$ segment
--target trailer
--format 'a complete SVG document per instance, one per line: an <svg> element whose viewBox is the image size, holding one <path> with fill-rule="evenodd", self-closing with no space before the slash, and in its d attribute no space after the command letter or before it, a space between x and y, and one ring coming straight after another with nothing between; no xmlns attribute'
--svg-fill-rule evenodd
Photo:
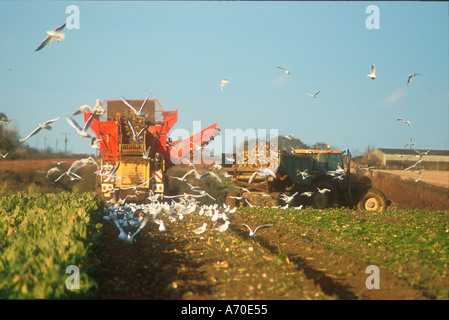
<svg viewBox="0 0 449 320"><path fill-rule="evenodd" d="M99 152L99 163L100 169L97 173L96 190L104 200L115 202L130 198L134 201L145 202L153 195L163 199L164 193L168 188L168 179L165 174L167 169L174 165L179 164L182 159L190 157L195 150L194 146L205 146L220 133L219 127L216 123L184 140L172 141L168 136L170 130L178 120L178 111L165 111L157 99L136 99L132 100L105 100L102 104L104 112L94 117L90 127L95 134ZM90 117L91 113L85 112L83 117L86 123ZM144 104L142 114L137 114L127 104L139 111Z"/></svg>
<svg viewBox="0 0 449 320"><path fill-rule="evenodd" d="M383 212L391 203L381 191L372 187L371 179L364 175L352 173L350 169L350 162L351 156L350 151L306 149L295 149L288 152L279 149L274 152L267 143L266 147L256 146L255 150L245 150L240 163L235 163L225 168L240 192L228 194L226 202L230 205L246 206L250 205L259 206L276 206L288 204L292 206L311 206L321 209L333 207L347 207L362 210ZM259 162L260 154L269 157L270 161ZM264 167L266 171L274 173L270 175L259 174ZM292 196L293 201L285 201Z"/></svg>

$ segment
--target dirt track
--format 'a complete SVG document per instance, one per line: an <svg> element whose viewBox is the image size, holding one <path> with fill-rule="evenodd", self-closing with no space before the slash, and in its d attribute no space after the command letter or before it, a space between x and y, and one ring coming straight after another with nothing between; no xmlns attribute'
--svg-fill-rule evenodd
<svg viewBox="0 0 449 320"><path fill-rule="evenodd" d="M156 224L152 224L135 238L135 243L131 245L125 244L117 239L117 228L105 222L104 249L101 254L100 274L105 275L99 282L98 299L158 299L181 300L199 299L218 300L222 299L231 300L278 300L341 299L345 300L362 299L404 300L425 299L420 291L412 287L405 281L386 270L382 270L382 284L379 290L367 289L365 283L368 276L365 272L367 264L353 257L330 250L301 236L301 232L308 232L307 227L298 226L298 234L286 233L276 228L264 228L256 239L249 238L246 230L240 223L248 223L255 225L263 223L262 219L249 221L246 215L236 212L232 217L230 228L223 234L213 230L214 224L209 224L207 232L201 235L195 235L190 230L202 224L203 220L197 215L192 214L175 223L167 223L167 232L160 233Z"/></svg>

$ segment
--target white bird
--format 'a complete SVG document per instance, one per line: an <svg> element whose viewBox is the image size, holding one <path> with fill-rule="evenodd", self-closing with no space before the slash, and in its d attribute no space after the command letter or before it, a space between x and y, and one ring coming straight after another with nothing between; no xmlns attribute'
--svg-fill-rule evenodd
<svg viewBox="0 0 449 320"><path fill-rule="evenodd" d="M57 167L52 167L54 168L49 169L46 175L46 178L50 177L48 176L56 172L58 172L61 170Z"/></svg>
<svg viewBox="0 0 449 320"><path fill-rule="evenodd" d="M5 153L7 154L1 154L2 157L5 158L7 157L9 153Z"/></svg>
<svg viewBox="0 0 449 320"><path fill-rule="evenodd" d="M205 233L205 231L207 227L207 223L203 223L203 225L202 226L197 228L191 231L194 232L196 234L202 234L204 231Z"/></svg>
<svg viewBox="0 0 449 320"><path fill-rule="evenodd" d="M148 217L145 217L139 227L134 234L130 236L129 233L125 241L128 243L132 243L133 242L133 238L142 230L147 223L148 221Z"/></svg>
<svg viewBox="0 0 449 320"><path fill-rule="evenodd" d="M289 196L288 196L284 194L279 195L281 196L285 203L289 204L298 193L299 192L295 192L293 195Z"/></svg>
<svg viewBox="0 0 449 320"><path fill-rule="evenodd" d="M411 146L416 145L416 143L412 142L407 143L404 147L404 148L410 145Z"/></svg>
<svg viewBox="0 0 449 320"><path fill-rule="evenodd" d="M302 171L299 170L301 169L297 169L297 175L301 175L302 177L302 179L305 179L310 175L307 173L308 169L306 169Z"/></svg>
<svg viewBox="0 0 449 320"><path fill-rule="evenodd" d="M142 158L146 160L150 160L150 156L149 156L151 149L151 145L147 150L147 151L143 153Z"/></svg>
<svg viewBox="0 0 449 320"><path fill-rule="evenodd" d="M371 166L367 167L360 168L358 169L363 170L370 171L370 170L375 168L375 166Z"/></svg>
<svg viewBox="0 0 449 320"><path fill-rule="evenodd" d="M245 197L244 201L245 200L247 204L251 207L254 207L254 205L252 205Z"/></svg>
<svg viewBox="0 0 449 320"><path fill-rule="evenodd" d="M308 95L316 99L317 95L321 92L319 91L314 94L307 93L307 95Z"/></svg>
<svg viewBox="0 0 449 320"><path fill-rule="evenodd" d="M411 166L403 170L405 171L415 167L424 160L421 158L421 159Z"/></svg>
<svg viewBox="0 0 449 320"><path fill-rule="evenodd" d="M51 31L46 31L47 35L47 37L46 37L35 51L38 51L42 49L55 39L56 39L57 42L60 42L64 40L65 38L65 34L60 32L65 28L66 24L64 22L64 24Z"/></svg>
<svg viewBox="0 0 449 320"><path fill-rule="evenodd" d="M257 231L262 228L268 227L272 227L274 225L272 224L267 224L261 225L256 228L253 230L246 224L242 224L242 226L245 226L249 231L249 236L252 237L256 237L257 235Z"/></svg>
<svg viewBox="0 0 449 320"><path fill-rule="evenodd" d="M121 99L134 113L138 118L145 118L146 116L147 115L143 113L143 110L152 92L152 89L149 94L146 98L142 104L140 109L138 110L135 109L125 98L121 97Z"/></svg>
<svg viewBox="0 0 449 320"><path fill-rule="evenodd" d="M263 167L257 171L253 173L248 182L250 184L253 182L256 176L256 175L260 175L261 177L265 179L271 176L275 178L276 178L276 175L273 170Z"/></svg>
<svg viewBox="0 0 449 320"><path fill-rule="evenodd" d="M318 191L322 194L326 193L327 192L331 192L331 190L327 188L325 188L321 189L317 187Z"/></svg>
<svg viewBox="0 0 449 320"><path fill-rule="evenodd" d="M141 139L142 134L146 132L147 128L151 125L148 124L143 128L140 130L138 134L137 135L134 127L130 121L131 120L127 119L128 124L132 131L134 141L141 142L140 137Z"/></svg>
<svg viewBox="0 0 449 320"><path fill-rule="evenodd" d="M409 126L411 126L411 122L407 120L402 121Z"/></svg>
<svg viewBox="0 0 449 320"><path fill-rule="evenodd" d="M159 220L159 226L158 230L161 232L165 232L167 230L165 225L163 221L161 220Z"/></svg>
<svg viewBox="0 0 449 320"><path fill-rule="evenodd" d="M376 73L376 69L374 64L372 64L371 69L371 73L367 75L367 77L373 80L376 78L375 71Z"/></svg>
<svg viewBox="0 0 449 320"><path fill-rule="evenodd" d="M300 194L300 196L304 196L311 197L313 193L314 192L304 192Z"/></svg>
<svg viewBox="0 0 449 320"><path fill-rule="evenodd" d="M229 83L230 82L226 79L225 79L221 81L221 91L223 91L225 85Z"/></svg>
<svg viewBox="0 0 449 320"><path fill-rule="evenodd" d="M230 222L229 220L226 220L225 223L216 228L215 229L220 232L223 232L227 230L229 226Z"/></svg>
<svg viewBox="0 0 449 320"><path fill-rule="evenodd" d="M75 120L74 120L70 117L66 117L66 120L69 124L71 126L75 129L77 134L84 138L95 138L96 136L92 133L87 131L89 128L93 120L96 115L96 111L94 111L88 120L85 124L83 128L81 128Z"/></svg>
<svg viewBox="0 0 449 320"><path fill-rule="evenodd" d="M286 69L282 67L278 66L276 67L284 71L285 73L285 75L289 75L291 76L293 80L295 80L292 74Z"/></svg>
<svg viewBox="0 0 449 320"><path fill-rule="evenodd" d="M251 191L246 188L242 187L234 186L234 188L240 189L246 192L250 193Z"/></svg>
<svg viewBox="0 0 449 320"><path fill-rule="evenodd" d="M412 78L418 75L421 75L418 73L413 73L412 75L411 73L408 77L407 85L410 85L411 81Z"/></svg>
<svg viewBox="0 0 449 320"><path fill-rule="evenodd" d="M94 113L92 112L97 111L96 113L97 115L101 115L105 113L105 111L102 106L101 103L100 99L96 99L96 105L92 108L91 106L87 105L82 105L72 114L75 115L87 112L88 113Z"/></svg>
<svg viewBox="0 0 449 320"><path fill-rule="evenodd" d="M51 120L49 120L47 121L42 124L39 124L37 128L33 131L26 137L18 140L20 141L18 142L23 142L32 136L36 134L43 129L50 130L53 128L53 124L51 124L59 119L59 117Z"/></svg>

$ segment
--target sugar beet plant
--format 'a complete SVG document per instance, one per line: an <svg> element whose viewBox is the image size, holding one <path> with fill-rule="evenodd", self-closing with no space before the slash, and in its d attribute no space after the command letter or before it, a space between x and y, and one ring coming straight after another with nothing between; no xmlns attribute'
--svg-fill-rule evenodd
<svg viewBox="0 0 449 320"><path fill-rule="evenodd" d="M96 284L93 278L95 271L95 266L92 262L99 247L99 240L101 229L99 208L101 204L101 198L93 193L87 193L81 194L64 192L57 194L44 194L19 192L15 194L0 197L0 299L55 299L88 298L95 292ZM65 284L70 274L65 272L68 266L76 266L79 270L79 287L69 290Z"/></svg>

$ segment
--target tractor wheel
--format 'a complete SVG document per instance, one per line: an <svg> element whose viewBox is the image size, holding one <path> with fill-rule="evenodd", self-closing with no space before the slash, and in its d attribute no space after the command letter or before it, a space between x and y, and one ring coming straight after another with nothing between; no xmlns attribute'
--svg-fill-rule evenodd
<svg viewBox="0 0 449 320"><path fill-rule="evenodd" d="M389 202L386 197L381 191L374 189L368 189L366 193L363 194L357 204L357 210L382 212L386 210Z"/></svg>

